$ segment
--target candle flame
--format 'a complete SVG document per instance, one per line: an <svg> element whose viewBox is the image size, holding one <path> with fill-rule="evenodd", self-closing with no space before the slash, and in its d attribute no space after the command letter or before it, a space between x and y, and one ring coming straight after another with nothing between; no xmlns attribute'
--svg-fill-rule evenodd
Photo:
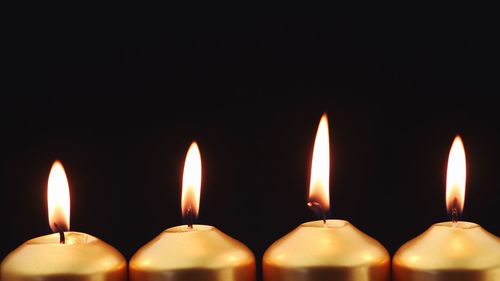
<svg viewBox="0 0 500 281"><path fill-rule="evenodd" d="M197 217L199 212L200 193L201 185L202 170L201 163L201 157L200 153L199 148L196 142L193 142L190 147L187 153L183 172L182 189L182 196L181 200L182 208L182 213L184 217L188 216Z"/></svg>
<svg viewBox="0 0 500 281"><path fill-rule="evenodd" d="M54 232L65 231L69 230L70 226L70 195L67 177L63 166L60 161L56 160L53 164L49 175L47 191L48 209L49 223L51 228Z"/></svg>
<svg viewBox="0 0 500 281"><path fill-rule="evenodd" d="M464 146L462 140L458 134L454 140L450 150L447 167L446 190L446 203L448 211L452 213L453 208L457 208L456 212L460 213L463 211L465 195L466 177L466 160Z"/></svg>
<svg viewBox="0 0 500 281"><path fill-rule="evenodd" d="M315 141L313 152L311 172L309 195L309 201L318 203L323 211L326 212L330 209L329 183L330 163L330 149L329 136L328 121L326 113L324 113L321 118L318 128Z"/></svg>

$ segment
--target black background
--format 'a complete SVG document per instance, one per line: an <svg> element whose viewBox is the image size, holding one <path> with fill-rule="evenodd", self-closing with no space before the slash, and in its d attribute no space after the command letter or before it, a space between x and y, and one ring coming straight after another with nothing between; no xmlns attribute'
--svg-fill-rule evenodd
<svg viewBox="0 0 500 281"><path fill-rule="evenodd" d="M456 13L446 10L433 14L403 12L382 14L368 12L345 16L340 10L324 15L278 16L274 14L245 16L235 13L229 18L207 13L173 17L175 9L167 13L148 16L117 12L83 18L23 15L10 22L4 35L6 68L0 114L2 127L0 173L2 226L0 249L1 258L28 239L49 233L46 205L46 180L54 159L62 160L69 178L71 191L71 229L92 234L112 244L128 258L140 247L165 229L182 223L180 208L181 170L187 148L194 139L200 144L204 171L199 223L214 225L249 246L259 262L264 251L271 243L303 222L316 219L306 205L311 152L319 119L324 110L329 114L333 155L331 177L331 218L346 219L381 242L393 254L401 244L421 233L433 223L447 220L444 195L446 161L453 137L459 132L463 137L467 156L467 194L463 219L476 222L494 234L499 236L498 161L500 154L500 122L498 108L498 35L493 17L477 12Z"/></svg>

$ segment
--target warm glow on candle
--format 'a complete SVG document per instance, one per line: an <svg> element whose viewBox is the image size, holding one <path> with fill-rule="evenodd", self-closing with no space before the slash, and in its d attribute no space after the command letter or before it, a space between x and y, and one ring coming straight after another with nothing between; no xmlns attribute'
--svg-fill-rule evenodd
<svg viewBox="0 0 500 281"><path fill-rule="evenodd" d="M200 199L201 179L202 175L200 151L196 142L193 142L190 147L187 153L183 172L182 189L182 196L181 200L182 208L182 213L185 218L189 212L191 216L196 217L198 216Z"/></svg>
<svg viewBox="0 0 500 281"><path fill-rule="evenodd" d="M65 171L60 161L55 161L51 169L48 180L47 196L48 202L48 209L49 223L51 228L54 232L65 231L69 230L70 226L70 197L68 181Z"/></svg>
<svg viewBox="0 0 500 281"><path fill-rule="evenodd" d="M324 113L320 121L315 141L313 152L309 194L309 202L316 202L320 204L323 211L328 211L330 207L329 186L330 160L330 151L329 136L328 121L326 113Z"/></svg>
<svg viewBox="0 0 500 281"><path fill-rule="evenodd" d="M453 207L457 208L459 213L463 211L465 195L466 175L466 160L463 142L458 134L455 138L451 148L448 160L447 170L446 187L446 203L448 211L452 211Z"/></svg>

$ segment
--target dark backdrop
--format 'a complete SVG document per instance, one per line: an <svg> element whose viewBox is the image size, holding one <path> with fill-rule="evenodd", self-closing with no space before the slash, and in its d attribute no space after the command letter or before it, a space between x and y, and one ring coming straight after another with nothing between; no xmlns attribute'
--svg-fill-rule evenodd
<svg viewBox="0 0 500 281"><path fill-rule="evenodd" d="M421 233L433 223L447 220L444 194L446 161L454 135L460 133L464 140L468 163L467 194L463 219L476 222L496 235L500 235L498 194L500 146L500 122L498 108L498 34L489 15L467 13L455 15L451 13L411 16L405 13L389 17L371 14L288 17L262 16L222 18L209 16L174 17L168 16L99 18L57 19L47 16L32 20L22 17L10 23L5 38L7 66L1 106L0 174L2 227L0 249L1 258L28 239L50 232L46 212L46 181L52 162L57 158L63 162L70 180L72 210L71 225L73 230L88 232L114 245L128 258L140 247L165 229L182 223L180 208L181 167L191 140L199 141L204 171L199 223L214 225L249 246L260 260L265 248L301 223L315 218L306 205L311 152L319 118L325 110L330 116L333 163L331 182L332 218L346 219L385 245L392 255L402 243Z"/></svg>

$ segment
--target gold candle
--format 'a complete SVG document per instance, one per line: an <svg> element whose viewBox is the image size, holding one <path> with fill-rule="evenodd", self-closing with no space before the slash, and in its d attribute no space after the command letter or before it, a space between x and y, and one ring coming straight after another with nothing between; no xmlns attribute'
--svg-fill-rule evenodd
<svg viewBox="0 0 500 281"><path fill-rule="evenodd" d="M464 147L461 139L458 135L454 141L449 155L447 172L446 191L447 208L451 213L452 221L434 224L429 229L419 236L403 245L396 253L393 259L393 276L395 281L495 281L500 280L500 239L487 231L477 224L471 222L457 221L457 217L464 205L466 173L466 161Z"/></svg>
<svg viewBox="0 0 500 281"><path fill-rule="evenodd" d="M53 164L49 177L48 189L49 221L52 229L58 233L43 236L29 240L10 253L2 262L0 266L0 281L47 281L51 280L78 281L126 281L126 260L116 249L95 237L84 233L67 231L69 227L69 211L70 207L69 196L69 188L65 172L61 163L57 161Z"/></svg>
<svg viewBox="0 0 500 281"><path fill-rule="evenodd" d="M329 142L327 117L325 113L321 119L316 137L313 154L309 195L309 206L323 214L323 220L304 223L291 232L274 243L266 251L263 258L264 281L314 281L331 280L354 281L386 281L389 277L390 258L388 252L379 242L365 234L348 222L343 220L326 220L326 212L330 207L329 196Z"/></svg>
<svg viewBox="0 0 500 281"><path fill-rule="evenodd" d="M253 254L246 246L212 226L190 224L198 213L201 182L201 158L198 145L194 142L188 151L183 172L182 195L182 211L189 224L173 227L166 230L150 242L137 251L132 258L129 265L130 281L255 281L255 259Z"/></svg>

